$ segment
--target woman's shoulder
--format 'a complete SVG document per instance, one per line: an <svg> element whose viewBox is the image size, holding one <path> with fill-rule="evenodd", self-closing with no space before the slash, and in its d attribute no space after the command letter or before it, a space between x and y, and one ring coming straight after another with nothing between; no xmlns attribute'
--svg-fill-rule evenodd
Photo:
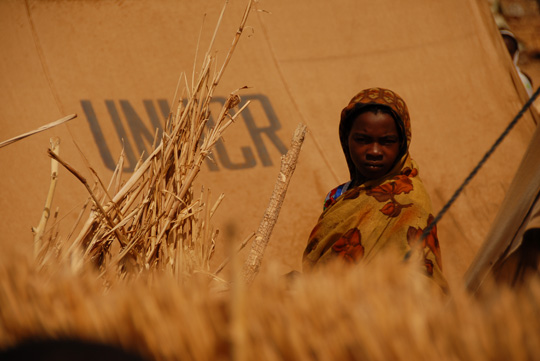
<svg viewBox="0 0 540 361"><path fill-rule="evenodd" d="M351 182L352 181L348 181L348 182L342 184L332 189L327 195L324 202L324 206L323 210L325 210L333 204L334 204L339 197L349 189Z"/></svg>

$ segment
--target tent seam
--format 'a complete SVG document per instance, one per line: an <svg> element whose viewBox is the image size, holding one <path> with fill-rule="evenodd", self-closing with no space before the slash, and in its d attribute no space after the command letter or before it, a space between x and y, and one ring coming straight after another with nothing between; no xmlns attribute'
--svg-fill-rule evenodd
<svg viewBox="0 0 540 361"><path fill-rule="evenodd" d="M310 128L308 123L300 110L299 106L293 98L291 90L288 85L286 81L282 70L277 58L276 54L268 36L268 32L261 18L260 14L257 14L257 16L261 25L262 32L272 56L272 60L278 72L281 81L286 91L289 98L293 104L297 111L303 123L308 125L308 129ZM310 131L316 148L321 156L330 172L334 178L335 182L339 182L339 178L331 163L324 152L323 153L322 147L314 133Z"/></svg>
<svg viewBox="0 0 540 361"><path fill-rule="evenodd" d="M26 8L28 21L30 26L35 47L46 79L49 86L49 89L54 99L60 114L64 114L64 110L62 105L57 91L52 81L43 50L33 21L29 4L28 0L25 0L25 6Z"/></svg>

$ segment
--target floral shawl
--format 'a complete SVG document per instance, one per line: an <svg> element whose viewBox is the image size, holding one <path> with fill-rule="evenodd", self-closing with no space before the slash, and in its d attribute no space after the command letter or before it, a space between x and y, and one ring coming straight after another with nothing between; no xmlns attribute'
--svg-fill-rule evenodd
<svg viewBox="0 0 540 361"><path fill-rule="evenodd" d="M349 156L345 123L352 110L367 104L378 103L390 107L397 117L398 126L405 142L403 153L390 172L382 178L365 182L356 179L357 186L353 186L338 197L327 199L324 210L310 235L303 257L303 270L308 271L319 265L337 258L349 263L356 263L370 260L383 250L394 249L404 257L408 255L426 227L433 219L429 197L418 174L418 167L408 153L411 136L409 116L405 102L391 90L372 88L363 91L353 98L349 104L342 112L340 127L340 137L352 179L356 173ZM435 226L420 246L413 249L421 250L427 274L446 291L447 284L442 272L442 263L436 228Z"/></svg>

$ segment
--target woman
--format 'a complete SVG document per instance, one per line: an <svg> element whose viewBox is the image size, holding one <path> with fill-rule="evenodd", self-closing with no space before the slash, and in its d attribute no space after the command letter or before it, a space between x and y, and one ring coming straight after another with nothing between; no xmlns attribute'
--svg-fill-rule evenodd
<svg viewBox="0 0 540 361"><path fill-rule="evenodd" d="M394 249L404 258L408 258L412 248L421 252L426 272L444 291L448 287L442 272L441 256L435 226L421 245L417 244L423 231L433 219L430 199L418 175L418 167L411 158L408 151L411 139L410 121L407 107L403 99L391 90L379 88L361 90L342 111L339 129L340 141L348 164L351 180L330 191L325 201L324 210L312 232L303 256L303 267L306 272L335 258L351 263L370 260L383 250Z"/></svg>

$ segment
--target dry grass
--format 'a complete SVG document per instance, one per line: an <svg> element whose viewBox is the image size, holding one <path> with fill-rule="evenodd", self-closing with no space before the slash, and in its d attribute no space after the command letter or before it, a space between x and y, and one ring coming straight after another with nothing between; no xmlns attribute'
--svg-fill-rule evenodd
<svg viewBox="0 0 540 361"><path fill-rule="evenodd" d="M150 359L163 360L471 360L532 360L540 353L540 284L537 279L520 291L501 289L486 292L482 297L474 298L460 290L455 290L451 299L442 297L415 268L383 257L375 263L353 268L331 267L319 273L299 278L288 284L282 276L270 272L263 274L248 288L233 286L232 292L219 292L193 278L181 285L172 277L166 274L104 284L90 268L74 274L69 267L56 266L39 272L26 259L2 260L0 271L0 348L31 338L66 337L105 342L138 352Z"/></svg>

